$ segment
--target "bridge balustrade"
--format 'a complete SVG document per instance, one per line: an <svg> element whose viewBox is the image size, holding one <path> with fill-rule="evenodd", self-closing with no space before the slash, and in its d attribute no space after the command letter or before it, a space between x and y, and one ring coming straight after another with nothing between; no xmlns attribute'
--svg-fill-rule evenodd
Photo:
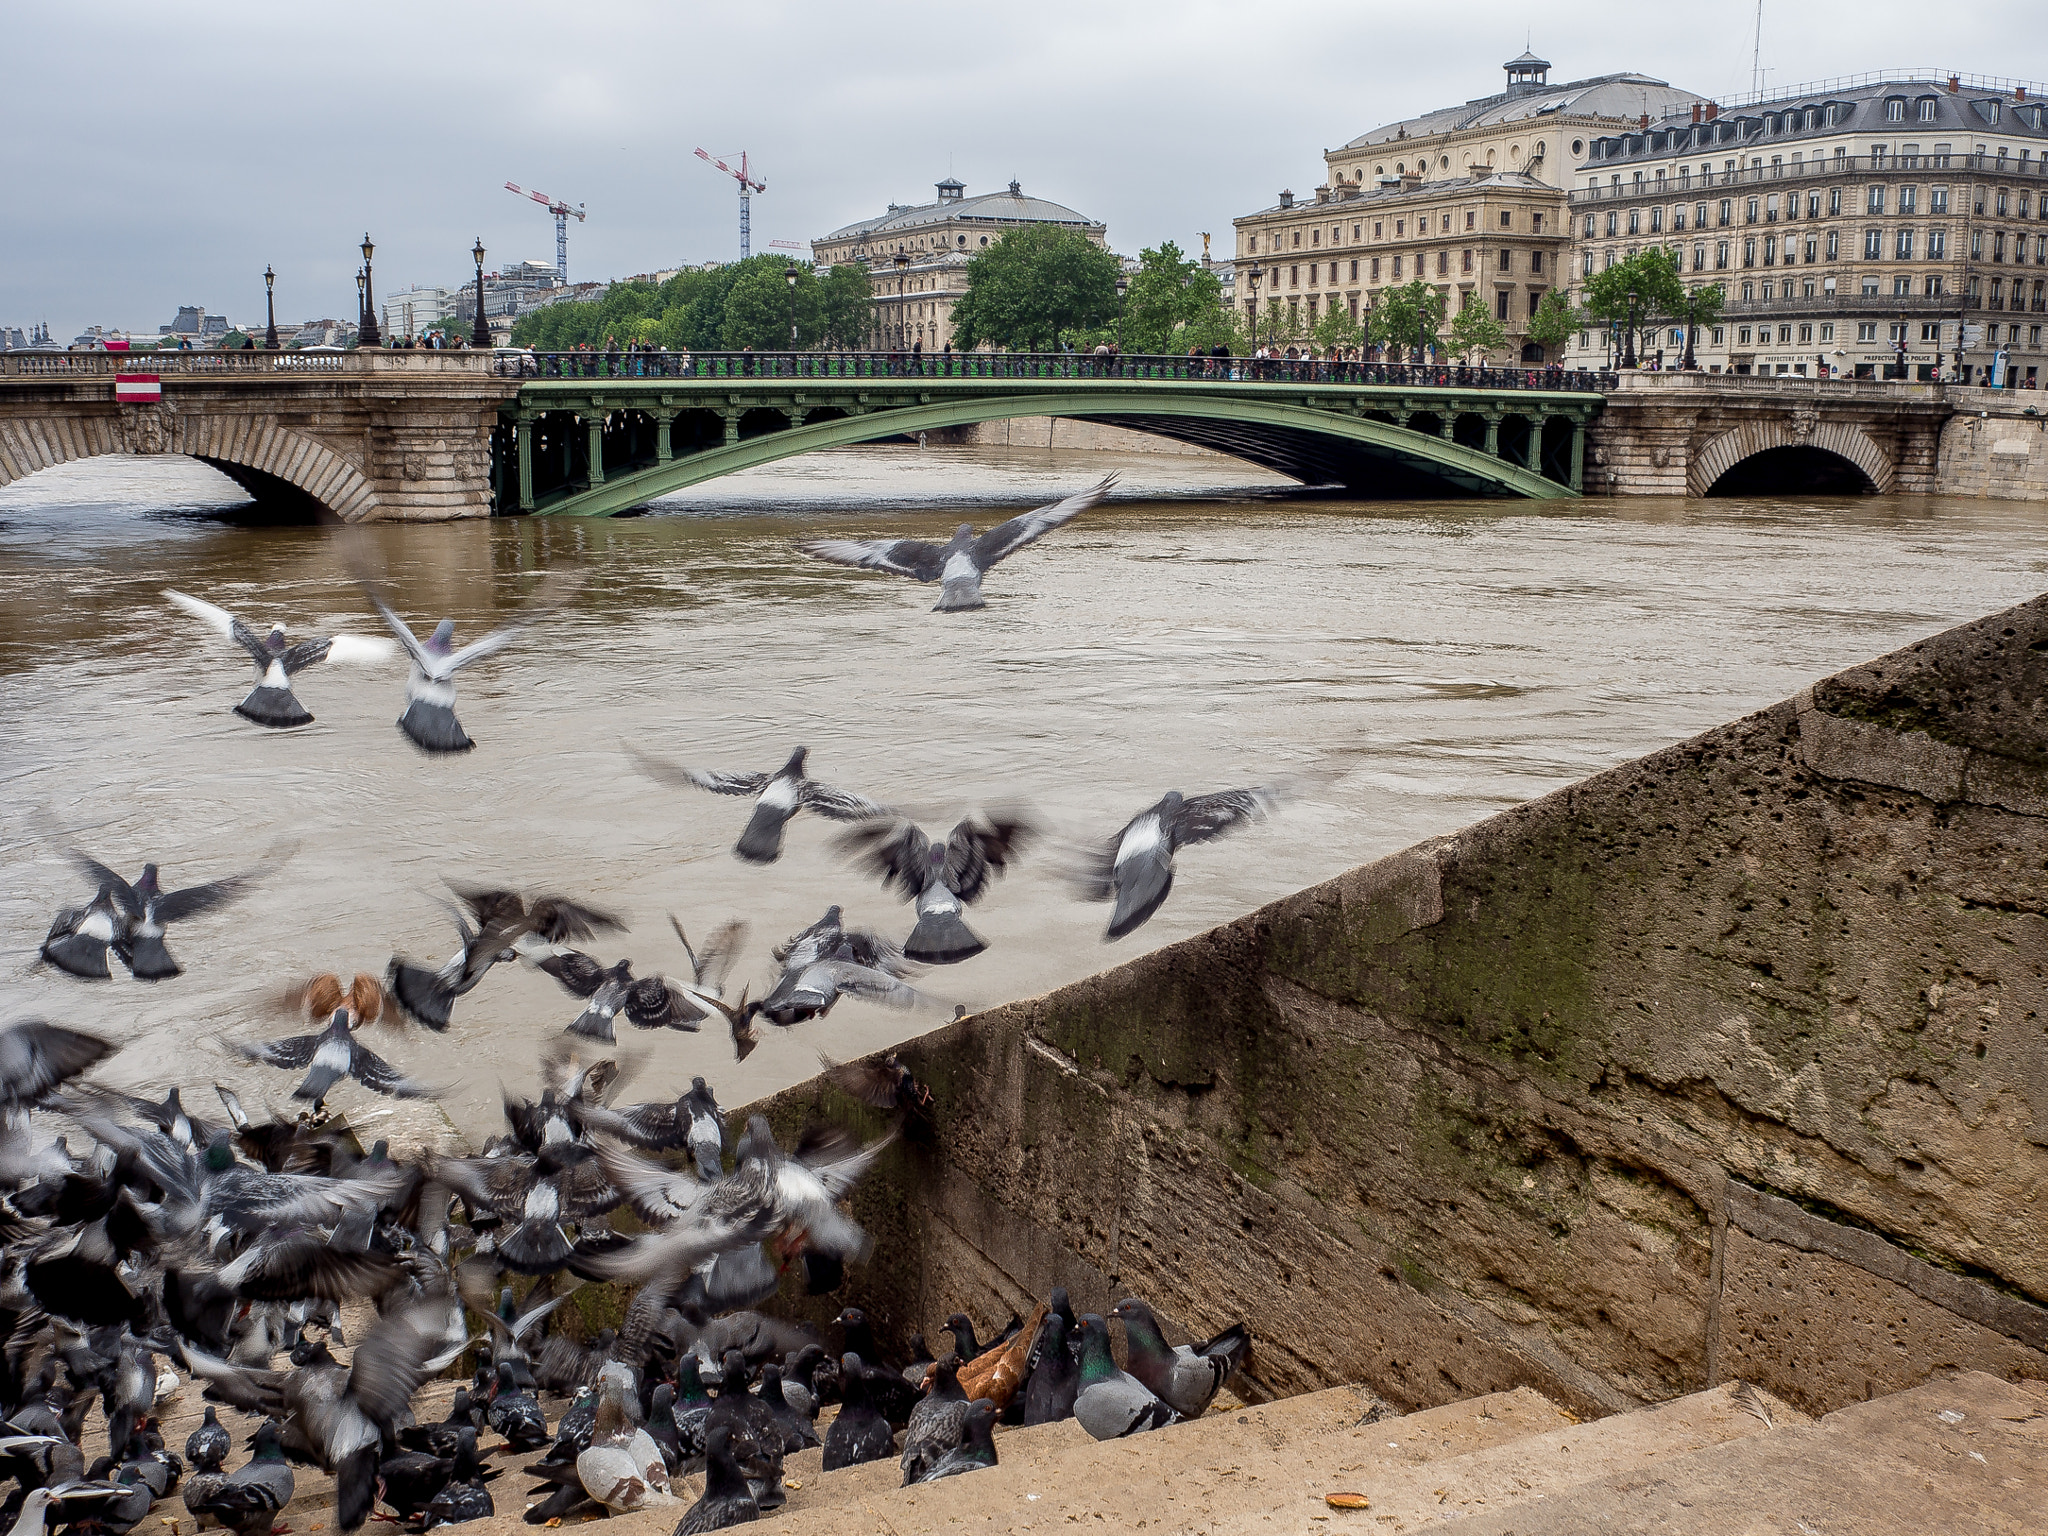
<svg viewBox="0 0 2048 1536"><path fill-rule="evenodd" d="M1303 383L1551 391L1602 391L1617 387L1614 372L1554 368L1168 355L972 352L922 354L899 352L657 352L543 352L497 355L493 368L506 376L570 379L626 378L763 379L819 379L1099 380L1229 382L1299 385Z"/></svg>

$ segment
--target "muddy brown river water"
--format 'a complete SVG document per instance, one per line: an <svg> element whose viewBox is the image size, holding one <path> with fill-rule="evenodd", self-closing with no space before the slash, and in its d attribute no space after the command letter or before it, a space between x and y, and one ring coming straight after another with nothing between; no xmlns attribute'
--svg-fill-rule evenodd
<svg viewBox="0 0 2048 1536"><path fill-rule="evenodd" d="M693 489L640 518L354 529L242 527L219 519L241 494L191 461L92 460L0 490L0 1020L40 1015L120 1037L108 1079L138 1085L227 1083L283 1106L293 1079L242 1061L230 1042L292 1031L264 1002L285 982L321 969L381 971L394 949L437 963L452 949L443 878L559 890L624 912L633 931L590 947L644 970L681 967L670 911L695 935L736 914L752 931L733 984L770 985L768 946L835 903L900 940L911 911L832 855L832 824L799 817L780 863L747 867L730 855L747 803L658 787L630 768L621 742L707 766L772 769L800 742L824 781L914 809L940 832L973 805L1022 800L1056 833L1105 836L1157 795L1292 777L1305 787L1283 814L1243 835L1185 852L1170 903L1131 939L1103 944L1104 909L1074 901L1041 847L968 914L989 951L920 980L942 1006L913 1014L847 1001L824 1021L778 1031L738 1067L725 1034L620 1033L641 1072L628 1097L670 1093L701 1072L730 1106L942 1021L949 1012L1040 992L1775 700L1821 675L2048 587L2048 507L1954 499L1367 504L1300 494L1256 471L1164 456L879 448L816 455ZM298 690L316 724L267 733L228 713L252 681L241 653L162 602L167 585L300 631L379 631L348 570L367 558L422 628L451 615L462 638L513 612L542 569L580 569L588 580L568 610L461 678L458 711L479 748L463 758L424 758L397 732L404 665L313 668ZM35 961L51 912L87 894L61 854L65 837L128 872L153 857L172 883L217 878L289 839L296 857L242 904L172 931L186 975L161 984L75 982ZM497 1124L499 1085L527 1086L539 1046L581 1007L543 975L503 966L461 1003L447 1035L377 1027L372 1047L415 1075L450 1085L440 1112L472 1139ZM1126 477L1115 500L997 569L982 613L934 615L934 588L805 561L792 540L816 534L936 537L1071 493L1112 468ZM404 1108L370 1123L415 1133L438 1124L432 1111ZM370 1114L390 1108L351 1085L334 1102Z"/></svg>

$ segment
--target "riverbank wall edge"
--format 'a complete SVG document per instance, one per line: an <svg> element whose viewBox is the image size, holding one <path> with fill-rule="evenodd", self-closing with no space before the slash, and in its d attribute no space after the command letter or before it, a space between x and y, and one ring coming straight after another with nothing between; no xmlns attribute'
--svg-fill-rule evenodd
<svg viewBox="0 0 2048 1536"><path fill-rule="evenodd" d="M930 1122L912 1119L853 1197L876 1247L839 1292L809 1304L821 1321L852 1300L898 1341L963 1309L986 1327L1063 1283L1088 1310L1136 1293L1190 1335L1246 1319L1258 1341L1241 1389L1255 1399L1359 1380L1405 1411L1526 1384L1589 1416L1744 1378L1814 1414L1914 1383L1947 1366L2043 1378L2048 1371L2048 610L2047 596L1820 681L1796 697L1064 988L957 1021L898 1050L937 1101ZM819 1114L878 1134L889 1122L819 1078L758 1105L787 1138Z"/></svg>

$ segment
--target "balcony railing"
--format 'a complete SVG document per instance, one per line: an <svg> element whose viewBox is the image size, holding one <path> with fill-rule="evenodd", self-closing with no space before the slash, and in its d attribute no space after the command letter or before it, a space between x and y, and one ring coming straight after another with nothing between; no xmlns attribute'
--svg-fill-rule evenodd
<svg viewBox="0 0 2048 1536"><path fill-rule="evenodd" d="M122 373L154 374L163 377L229 377L251 379L262 377L381 372L491 374L493 354L484 350L397 349L270 351L259 349L126 351L54 351L24 350L0 352L0 377L107 377Z"/></svg>
<svg viewBox="0 0 2048 1536"><path fill-rule="evenodd" d="M1817 181L1860 175L1905 173L1931 177L1987 174L2015 179L2040 180L2048 173L2048 158L2020 161L1988 154L1962 153L1939 154L1820 157L1805 161L1696 174L1683 181L1673 176L1572 189L1568 200L1575 206L1628 200L1667 201L1721 194L1725 189ZM1676 159L1691 154L1701 159L1737 146L1702 146L1696 151L1668 151ZM1845 215L1861 212L1857 209L1846 209Z"/></svg>

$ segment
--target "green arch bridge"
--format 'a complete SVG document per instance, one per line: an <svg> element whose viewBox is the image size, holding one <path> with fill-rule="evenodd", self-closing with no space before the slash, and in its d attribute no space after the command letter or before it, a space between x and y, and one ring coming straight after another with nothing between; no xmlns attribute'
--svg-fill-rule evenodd
<svg viewBox="0 0 2048 1536"><path fill-rule="evenodd" d="M1338 485L1379 497L1574 497L1580 493L1587 426L1605 407L1602 376L1540 370L1216 359L965 354L919 358L897 354L602 354L585 352L500 358L523 379L502 407L492 439L492 482L499 511L610 516L691 484L805 452L997 419L1033 416L1083 418L1212 448L1314 485Z"/></svg>

